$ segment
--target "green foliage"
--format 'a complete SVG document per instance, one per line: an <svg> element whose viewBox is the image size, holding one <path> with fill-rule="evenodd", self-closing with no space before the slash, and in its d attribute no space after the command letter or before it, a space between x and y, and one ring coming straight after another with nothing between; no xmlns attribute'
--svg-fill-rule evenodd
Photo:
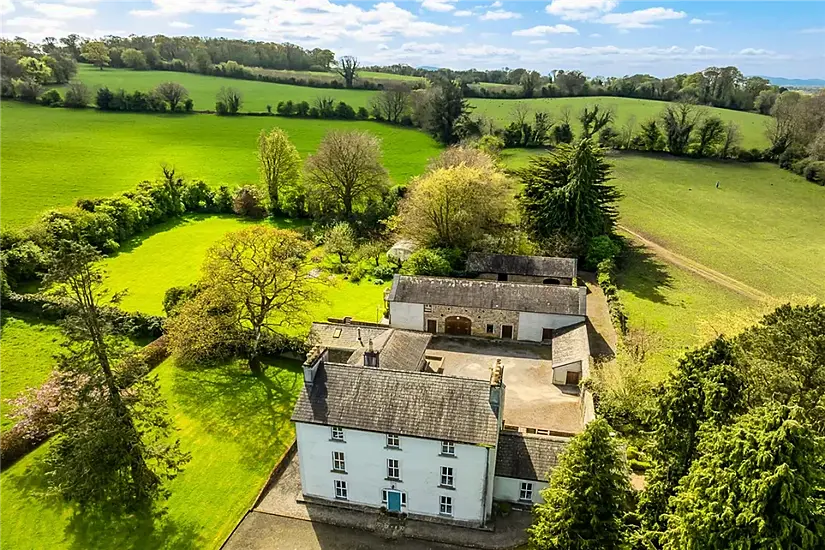
<svg viewBox="0 0 825 550"><path fill-rule="evenodd" d="M703 119L698 123L696 144L694 150L695 156L711 156L715 154L717 149L724 139L725 133L725 127L722 119L716 116L711 116Z"/></svg>
<svg viewBox="0 0 825 550"><path fill-rule="evenodd" d="M125 66L134 70L144 70L148 68L145 55L142 51L132 48L126 48L121 53L121 61Z"/></svg>
<svg viewBox="0 0 825 550"><path fill-rule="evenodd" d="M243 98L242 94L238 89L231 87L224 87L222 86L218 92L216 98L216 110L218 115L234 115L238 113L243 103Z"/></svg>
<svg viewBox="0 0 825 550"><path fill-rule="evenodd" d="M199 290L196 284L191 285L171 287L165 291L163 301L163 309L165 314L169 317L174 316L183 304L197 296Z"/></svg>
<svg viewBox="0 0 825 550"><path fill-rule="evenodd" d="M803 409L773 404L752 410L730 426L704 428L698 450L700 455L681 482L672 503L673 513L669 516L668 529L664 536L664 549L794 548L801 550L813 550L825 546L825 500L821 492L825 482L825 471L822 466L825 455L825 442L806 420Z"/></svg>
<svg viewBox="0 0 825 550"><path fill-rule="evenodd" d="M568 122L562 122L553 127L553 138L556 144L568 144L572 143L574 136L573 130Z"/></svg>
<svg viewBox="0 0 825 550"><path fill-rule="evenodd" d="M675 155L682 155L688 152L689 147L694 129L699 122L699 115L695 110L693 105L686 103L678 103L680 104L667 106L661 115L661 118L664 129L664 136L668 151Z"/></svg>
<svg viewBox="0 0 825 550"><path fill-rule="evenodd" d="M546 249L558 248L555 242L562 241L567 249L561 251L578 255L583 253L591 239L600 235L611 234L616 222L617 213L615 204L621 195L609 182L610 167L604 160L602 152L588 140L582 140L576 147L560 145L550 154L532 159L529 166L518 173L525 187L519 199L525 225L533 238L544 245Z"/></svg>
<svg viewBox="0 0 825 550"><path fill-rule="evenodd" d="M280 128L273 128L268 132L262 130L258 138L258 157L261 182L268 191L270 212L277 212L281 209L282 195L288 195L297 193L297 186L300 175L300 155L284 130Z"/></svg>
<svg viewBox="0 0 825 550"><path fill-rule="evenodd" d="M17 64L21 72L21 77L25 80L30 80L42 84L48 81L52 75L52 70L43 60L32 57L23 57L17 60Z"/></svg>
<svg viewBox="0 0 825 550"><path fill-rule="evenodd" d="M487 154L492 158L497 158L505 145L504 141L500 137L490 134L485 134L475 143L475 147Z"/></svg>
<svg viewBox="0 0 825 550"><path fill-rule="evenodd" d="M460 84L456 82L442 81L435 88L433 92L429 97L428 115L422 126L442 144L449 145L457 142L459 138L456 128L460 119L468 114L470 110L470 106L464 98Z"/></svg>
<svg viewBox="0 0 825 550"><path fill-rule="evenodd" d="M546 550L615 550L626 548L626 529L623 522L630 500L630 485L622 454L610 432L610 426L601 418L588 423L583 432L573 439L562 454L558 464L550 474L549 486L541 492L545 502L534 507L534 520L528 532L532 546Z"/></svg>
<svg viewBox="0 0 825 550"><path fill-rule="evenodd" d="M621 252L621 247L618 241L613 239L607 235L601 235L591 239L588 245L585 262L590 269L596 268L603 261L608 260L612 260Z"/></svg>
<svg viewBox="0 0 825 550"><path fill-rule="evenodd" d="M267 212L264 203L262 193L256 186L250 185L245 185L236 190L233 197L233 212L241 216L256 219L260 219L265 217Z"/></svg>
<svg viewBox="0 0 825 550"><path fill-rule="evenodd" d="M339 222L332 226L324 235L324 248L329 253L338 255L340 263L348 262L350 257L356 251L355 235L349 224L345 222Z"/></svg>
<svg viewBox="0 0 825 550"><path fill-rule="evenodd" d="M73 81L68 84L63 102L64 107L77 108L84 108L88 106L91 100L91 93L87 86L81 82L77 81Z"/></svg>
<svg viewBox="0 0 825 550"><path fill-rule="evenodd" d="M451 272L451 267L449 262L435 250L429 249L420 249L413 252L403 265L402 273L409 275L442 276L448 276Z"/></svg>
<svg viewBox="0 0 825 550"><path fill-rule="evenodd" d="M42 105L47 106L58 106L61 104L62 98L58 90L53 89L47 91L40 96L39 100Z"/></svg>
<svg viewBox="0 0 825 550"><path fill-rule="evenodd" d="M108 47L101 41L88 41L83 44L81 52L82 57L88 62L96 66L101 70L111 61L108 51Z"/></svg>

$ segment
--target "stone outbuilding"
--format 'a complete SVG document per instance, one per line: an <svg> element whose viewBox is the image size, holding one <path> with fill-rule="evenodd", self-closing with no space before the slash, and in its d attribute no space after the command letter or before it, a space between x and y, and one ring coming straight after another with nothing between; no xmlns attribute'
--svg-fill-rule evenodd
<svg viewBox="0 0 825 550"><path fill-rule="evenodd" d="M389 325L395 328L463 336L471 336L551 343L554 337L554 331L584 323L586 319L586 287L581 287L488 281L484 280L410 276L396 275L387 298L389 306Z"/></svg>
<svg viewBox="0 0 825 550"><path fill-rule="evenodd" d="M573 258L564 258L475 253L469 253L466 267L467 272L474 275L481 279L540 284L571 285L577 274L577 260Z"/></svg>

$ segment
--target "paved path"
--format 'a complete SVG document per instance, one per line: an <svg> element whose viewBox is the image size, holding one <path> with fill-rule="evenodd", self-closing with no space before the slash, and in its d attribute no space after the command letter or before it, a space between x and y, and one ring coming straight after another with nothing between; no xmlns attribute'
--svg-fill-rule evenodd
<svg viewBox="0 0 825 550"><path fill-rule="evenodd" d="M587 285L587 324L591 355L595 358L612 358L615 354L618 338L610 314L608 305L602 289L596 284L595 273L579 271L577 277Z"/></svg>
<svg viewBox="0 0 825 550"><path fill-rule="evenodd" d="M739 294L758 301L763 301L770 298L769 295L744 283L670 250L650 240L638 233L620 224L618 228L630 235L661 259L735 292Z"/></svg>

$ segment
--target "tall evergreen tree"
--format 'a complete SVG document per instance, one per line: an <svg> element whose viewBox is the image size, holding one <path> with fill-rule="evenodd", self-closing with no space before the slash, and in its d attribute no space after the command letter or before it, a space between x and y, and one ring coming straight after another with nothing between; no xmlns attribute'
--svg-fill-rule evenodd
<svg viewBox="0 0 825 550"><path fill-rule="evenodd" d="M545 502L534 507L534 522L528 530L531 544L540 550L609 550L623 548L626 542L623 518L627 510L630 493L629 479L622 454L610 432L610 427L604 419L597 419L587 425L584 431L573 439L561 457L558 466L553 470L549 480L549 485L542 493Z"/></svg>
<svg viewBox="0 0 825 550"><path fill-rule="evenodd" d="M518 173L525 187L519 199L523 222L533 238L550 248L553 242L565 242L571 249L557 251L582 255L592 237L612 233L617 217L616 203L621 195L610 182L610 167L604 160L603 153L590 139L583 139L575 146L560 144L550 154L531 159L530 165Z"/></svg>
<svg viewBox="0 0 825 550"><path fill-rule="evenodd" d="M821 490L825 485L825 471L821 467L825 452L825 443L805 418L802 409L778 404L753 409L731 426L703 430L699 451L700 456L693 464L687 476L683 479L673 500L674 512L669 516L668 529L664 536L665 549L750 549L765 548L811 550L825 548L825 499Z"/></svg>
<svg viewBox="0 0 825 550"><path fill-rule="evenodd" d="M429 112L425 125L427 131L443 144L448 145L458 142L457 126L460 120L468 114L471 108L464 97L460 83L443 80L436 88L430 101Z"/></svg>

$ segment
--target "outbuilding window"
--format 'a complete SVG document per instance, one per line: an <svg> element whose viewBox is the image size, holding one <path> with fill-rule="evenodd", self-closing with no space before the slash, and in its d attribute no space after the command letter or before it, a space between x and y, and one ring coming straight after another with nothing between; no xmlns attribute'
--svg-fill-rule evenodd
<svg viewBox="0 0 825 550"><path fill-rule="evenodd" d="M444 487L454 488L454 482L453 467L447 467L441 466L441 481L440 485Z"/></svg>
<svg viewBox="0 0 825 550"><path fill-rule="evenodd" d="M441 446L441 454L448 456L455 456L455 446L454 442L450 441L442 441Z"/></svg>
<svg viewBox="0 0 825 550"><path fill-rule="evenodd" d="M389 448L400 448L400 438L398 434L386 434L386 446Z"/></svg>
<svg viewBox="0 0 825 550"><path fill-rule="evenodd" d="M346 472L345 461L345 457L344 452L339 451L335 451L332 453L333 457L333 470L339 472Z"/></svg>
<svg viewBox="0 0 825 550"><path fill-rule="evenodd" d="M533 484L529 482L521 482L519 497L519 501L532 501L533 488Z"/></svg>
<svg viewBox="0 0 825 550"><path fill-rule="evenodd" d="M440 504L439 513L443 515L452 516L453 514L453 508L452 497L448 496L439 496Z"/></svg>
<svg viewBox="0 0 825 550"><path fill-rule="evenodd" d="M344 436L344 432L342 427L332 426L331 429L331 439L335 441L345 441Z"/></svg>
<svg viewBox="0 0 825 550"><path fill-rule="evenodd" d="M387 459L387 478L396 480L400 479L400 467L398 459Z"/></svg>
<svg viewBox="0 0 825 550"><path fill-rule="evenodd" d="M335 499L348 500L348 493L347 482L342 480L334 480L335 495Z"/></svg>

